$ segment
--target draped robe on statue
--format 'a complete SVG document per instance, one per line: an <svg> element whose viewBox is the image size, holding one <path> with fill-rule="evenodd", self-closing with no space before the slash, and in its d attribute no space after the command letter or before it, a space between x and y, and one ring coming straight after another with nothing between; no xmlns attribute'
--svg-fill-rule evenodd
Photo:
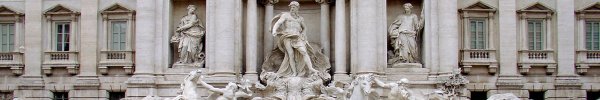
<svg viewBox="0 0 600 100"><path fill-rule="evenodd" d="M395 20L390 26L388 30L389 31L391 46L393 49L393 57L392 61L388 61L388 63L394 63L398 62L407 63L419 63L419 53L418 46L417 42L418 34L422 28L423 24L423 20L419 20L417 14L403 14L398 16Z"/></svg>
<svg viewBox="0 0 600 100"><path fill-rule="evenodd" d="M300 53L297 48L304 47L313 65L313 68L319 71L318 75L325 79L329 79L328 69L330 68L330 64L328 59L322 52L321 54L320 48L313 48L319 46L313 43L308 42L305 35L302 31L306 31L304 26L298 31L294 32L286 30L287 26L293 24L302 24L303 22L302 17L292 19L287 19L276 31L275 39L277 40L275 46L278 48L275 48L265 61L262 66L262 73L269 72L275 72L283 77L306 77L311 73L306 64L303 57ZM291 13L285 12L275 16L272 21L274 23L282 17L291 17ZM294 47L293 54L293 58L288 54L285 48L286 45L290 45ZM296 72L294 73L292 68L292 64L294 64ZM290 59L294 60L295 64L290 62ZM285 36L287 35L298 35L296 36Z"/></svg>

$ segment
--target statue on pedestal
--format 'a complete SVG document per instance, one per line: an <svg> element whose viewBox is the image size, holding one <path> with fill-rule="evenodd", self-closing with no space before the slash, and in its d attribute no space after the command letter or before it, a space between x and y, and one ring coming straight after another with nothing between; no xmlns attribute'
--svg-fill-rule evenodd
<svg viewBox="0 0 600 100"><path fill-rule="evenodd" d="M403 5L405 11L404 14L399 15L395 20L390 26L388 30L389 34L390 44L393 50L388 51L388 65L393 65L399 63L420 63L419 58L420 54L419 53L419 48L417 40L418 40L419 34L423 28L424 22L423 15L423 11L419 17L411 11L413 7L411 3L407 3Z"/></svg>
<svg viewBox="0 0 600 100"><path fill-rule="evenodd" d="M203 38L205 34L205 30L204 26L202 26L200 21L195 13L196 9L194 5L189 5L187 8L187 14L180 21L180 23L176 29L174 34L171 38L171 43L178 43L179 60L174 64L189 65L198 67L202 67L204 65L205 59L204 60L205 55L203 51L203 42L202 38Z"/></svg>
<svg viewBox="0 0 600 100"><path fill-rule="evenodd" d="M312 43L309 42L306 36L306 26L303 18L298 12L300 5L297 1L293 1L289 4L290 12L284 12L275 16L272 20L272 33L276 38L276 47L263 63L260 78L263 82L266 82L271 93L267 93L266 97L288 100L304 100L317 97L321 94L320 91L315 89L315 87L323 86L323 83L331 79L329 73L330 64L328 59L320 50L320 48L313 48Z"/></svg>

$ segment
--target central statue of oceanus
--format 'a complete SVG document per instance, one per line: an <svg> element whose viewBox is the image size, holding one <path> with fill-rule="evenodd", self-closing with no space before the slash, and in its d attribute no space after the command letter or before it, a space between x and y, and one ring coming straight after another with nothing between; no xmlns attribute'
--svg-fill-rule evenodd
<svg viewBox="0 0 600 100"><path fill-rule="evenodd" d="M417 40L418 40L419 34L423 28L424 23L423 14L422 10L420 17L413 13L411 9L413 8L412 4L407 3L403 5L405 11L402 15L401 13L390 26L388 30L390 42L392 49L388 53L388 65L393 65L399 63L420 63L419 58L420 60L419 48Z"/></svg>
<svg viewBox="0 0 600 100"><path fill-rule="evenodd" d="M322 86L323 86L323 82L329 81L331 77L328 72L330 67L329 59L321 53L319 48L313 48L318 46L311 46L314 44L309 42L306 36L306 26L304 22L304 18L300 16L298 12L300 5L297 1L293 1L289 4L290 10L289 12L284 12L275 16L272 20L272 33L276 38L276 47L263 63L260 78L263 82L268 83L266 87L275 89L274 93L270 93L266 98L271 98L287 100L305 100L318 97L320 93L316 90Z"/></svg>

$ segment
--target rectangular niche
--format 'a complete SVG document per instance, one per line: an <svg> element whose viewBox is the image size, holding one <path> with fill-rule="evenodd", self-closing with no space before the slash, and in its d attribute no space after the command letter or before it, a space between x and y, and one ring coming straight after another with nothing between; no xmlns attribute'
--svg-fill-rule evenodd
<svg viewBox="0 0 600 100"><path fill-rule="evenodd" d="M424 6L423 0L386 0L386 22L385 33L377 33L380 34L385 34L386 51L387 59L388 68L406 68L410 67L415 68L424 68L423 65L426 61L424 61L424 56L425 52L424 43L425 39L423 38L424 34L425 28L419 29L415 29L421 31L417 31L417 33L415 41L417 49L418 55L414 61L417 62L406 61L406 62L399 59L398 55L391 53L394 52L394 48L391 44L394 42L391 38L389 29L398 17L405 14L404 4L409 3L413 6L411 9L411 13L416 15L418 19L415 23L419 23L419 20L427 20L421 18L421 14ZM400 63L413 63L408 65L403 65ZM425 27L424 22L422 27Z"/></svg>
<svg viewBox="0 0 600 100"><path fill-rule="evenodd" d="M300 5L299 14L304 18L304 22L306 25L306 38L307 36L309 42L313 43L317 43L320 44L321 37L320 26L321 28L320 22L321 24L321 9L320 4L316 2L313 0L309 1L299 1ZM286 1L280 0L280 1L275 4L274 3L273 12L273 16L275 16L282 13L283 12L289 12L290 10L290 6L289 8L290 1ZM331 12L329 13L333 13L335 12ZM278 40L274 40L272 41L276 41ZM272 19L267 19L270 20Z"/></svg>
<svg viewBox="0 0 600 100"><path fill-rule="evenodd" d="M172 36L174 35L178 25L180 24L180 20L187 14L187 7L190 5L195 5L196 10L196 14L200 23L203 27L206 27L206 0L171 0L170 10L169 29L168 34L169 54L169 68L172 68L175 63L179 60L178 43L173 43L170 41ZM202 42L204 44L203 48L203 52L205 52L206 48L206 44L205 37L204 39L203 37ZM208 34L209 33L205 33L204 37Z"/></svg>

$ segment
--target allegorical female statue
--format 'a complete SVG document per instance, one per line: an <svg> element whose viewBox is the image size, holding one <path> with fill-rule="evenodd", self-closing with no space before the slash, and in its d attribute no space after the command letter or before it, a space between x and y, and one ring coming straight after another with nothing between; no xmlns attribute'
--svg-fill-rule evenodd
<svg viewBox="0 0 600 100"><path fill-rule="evenodd" d="M204 62L205 55L203 51L203 43L202 39L205 34L205 28L202 26L200 21L195 13L196 9L194 5L189 5L187 8L187 14L180 21L180 23L176 29L174 34L171 38L171 42L178 43L179 60L175 64L193 64L193 66L202 66Z"/></svg>
<svg viewBox="0 0 600 100"><path fill-rule="evenodd" d="M389 57L388 58L388 64L405 63L420 63L419 58L419 48L417 40L420 32L422 30L424 23L422 12L420 18L410 10L414 7L409 2L403 5L405 11L404 14L399 15L395 20L390 26L388 30L391 44L391 47L394 49L388 53Z"/></svg>

